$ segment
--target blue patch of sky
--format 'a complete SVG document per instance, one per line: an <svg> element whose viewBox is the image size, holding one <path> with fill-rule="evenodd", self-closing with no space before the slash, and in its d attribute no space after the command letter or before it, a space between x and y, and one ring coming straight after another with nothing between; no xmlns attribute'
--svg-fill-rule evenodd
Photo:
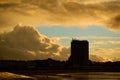
<svg viewBox="0 0 120 80"><path fill-rule="evenodd" d="M115 33L110 31L107 29L103 27L95 26L91 26L86 28L74 27L75 26L71 27L57 26L50 27L44 26L40 27L37 28L39 32L46 35L50 37L58 37L67 36L71 37L80 36L110 36L115 37L120 35L120 34Z"/></svg>
<svg viewBox="0 0 120 80"><path fill-rule="evenodd" d="M91 43L97 41L102 40L106 41L106 39L96 39L98 38L94 39L90 39L89 36L95 36L100 37L98 36L108 37L112 37L112 38L108 40L120 40L120 38L116 38L116 37L120 37L120 34L119 33L115 33L111 31L110 32L107 28L96 26L92 26L84 28L76 27L75 26L71 27L57 26L51 26L53 27L49 26L39 26L41 27L37 27L37 29L40 33L50 37L70 37L71 39L62 39L58 42L61 44L65 46L70 46L70 42L71 42L72 38L77 37L82 37L79 39L86 39ZM88 36L88 39L87 37L85 38L81 38L85 36Z"/></svg>

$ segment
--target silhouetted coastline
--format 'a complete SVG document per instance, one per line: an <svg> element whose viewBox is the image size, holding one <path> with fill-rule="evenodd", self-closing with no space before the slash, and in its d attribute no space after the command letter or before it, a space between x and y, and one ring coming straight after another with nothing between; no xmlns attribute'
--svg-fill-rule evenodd
<svg viewBox="0 0 120 80"><path fill-rule="evenodd" d="M62 62L50 59L46 59L48 60L39 60L27 61L23 61L7 60L0 60L0 71L10 71L19 70L17 71L22 70L69 70L67 71L71 70L75 71L73 70L82 71L108 71L106 72L112 71L119 72L120 70L120 61L112 62L95 62L89 61L89 64L86 66L71 66L66 64L66 62Z"/></svg>
<svg viewBox="0 0 120 80"><path fill-rule="evenodd" d="M33 70L34 71L48 70L48 71L52 70L57 71L55 70L60 71L60 70L63 71L87 71L85 72L94 71L103 71L110 72L108 71L115 72L120 72L120 61L112 62L94 62L89 60L89 42L87 41L72 40L71 45L71 54L70 58L66 61L61 61L50 59L51 58L44 60L37 60L25 61L9 60L0 60L0 71L22 71L24 72L25 70L29 71Z"/></svg>

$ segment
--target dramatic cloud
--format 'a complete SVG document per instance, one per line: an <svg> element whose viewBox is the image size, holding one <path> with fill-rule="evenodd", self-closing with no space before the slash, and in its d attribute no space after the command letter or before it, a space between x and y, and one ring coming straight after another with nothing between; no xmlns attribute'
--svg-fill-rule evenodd
<svg viewBox="0 0 120 80"><path fill-rule="evenodd" d="M70 55L70 48L63 47L63 46L57 43L57 39L55 38L50 38L46 36L41 34L34 29L33 27L27 26L21 26L17 25L12 31L4 33L0 35L0 59L4 60L8 59L6 60L30 60L43 59L52 58L52 59L64 61L68 59ZM100 62L107 61L107 59L96 55L91 55L90 53L90 59L93 61L98 61ZM96 52L99 52L100 50L97 51L93 53L97 54Z"/></svg>
<svg viewBox="0 0 120 80"><path fill-rule="evenodd" d="M95 25L104 26L110 29L111 30L120 31L120 1L118 0L1 0L0 3L0 32L3 32L3 30L7 31L11 29L13 25L16 25L16 23L22 23L25 25L32 25L36 26L45 25L63 25L70 26L74 25L79 26L85 27L83 26Z"/></svg>
<svg viewBox="0 0 120 80"><path fill-rule="evenodd" d="M48 37L37 32L33 27L26 26L20 27L18 24L14 29L13 31L6 33L1 34L0 37L0 59L8 59L13 60L11 59L18 60L28 60L41 59L45 59L49 58L61 60L67 60L67 59L69 55L69 49L61 46L60 44L56 43L56 40L51 38L48 38Z"/></svg>

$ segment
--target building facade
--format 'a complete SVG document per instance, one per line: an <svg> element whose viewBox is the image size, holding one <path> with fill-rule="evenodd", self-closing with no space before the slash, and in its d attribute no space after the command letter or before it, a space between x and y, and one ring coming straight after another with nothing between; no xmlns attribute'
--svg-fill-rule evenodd
<svg viewBox="0 0 120 80"><path fill-rule="evenodd" d="M70 56L68 61L70 65L82 66L86 66L88 64L89 58L89 42L85 40L79 41L81 40L72 40L71 45L71 56Z"/></svg>

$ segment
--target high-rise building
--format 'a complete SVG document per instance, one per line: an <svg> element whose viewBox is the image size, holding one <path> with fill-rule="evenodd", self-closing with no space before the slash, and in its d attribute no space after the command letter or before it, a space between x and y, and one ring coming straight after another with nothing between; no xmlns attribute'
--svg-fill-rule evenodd
<svg viewBox="0 0 120 80"><path fill-rule="evenodd" d="M89 42L85 40L79 41L81 40L72 40L71 45L71 56L69 58L68 62L70 65L83 66L87 65L89 60Z"/></svg>

